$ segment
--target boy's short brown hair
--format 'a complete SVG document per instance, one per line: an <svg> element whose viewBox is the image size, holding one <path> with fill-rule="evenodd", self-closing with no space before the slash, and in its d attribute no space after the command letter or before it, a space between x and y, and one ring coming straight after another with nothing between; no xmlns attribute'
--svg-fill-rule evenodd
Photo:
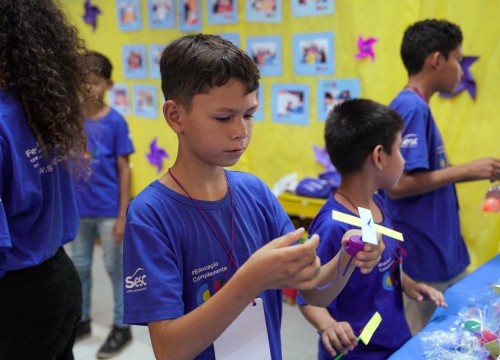
<svg viewBox="0 0 500 360"><path fill-rule="evenodd" d="M216 35L201 34L185 35L175 40L166 47L162 53L160 62L161 82L162 90L165 100L179 100L183 106L189 109L193 98L197 94L206 93L209 89L225 85L232 77L241 81L246 85L247 94L257 90L259 85L259 71L257 66L247 53L239 48L231 42Z"/></svg>

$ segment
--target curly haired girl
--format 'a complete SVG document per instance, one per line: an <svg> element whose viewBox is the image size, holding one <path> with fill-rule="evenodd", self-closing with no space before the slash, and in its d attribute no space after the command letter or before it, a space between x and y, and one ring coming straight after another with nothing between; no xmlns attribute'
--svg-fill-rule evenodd
<svg viewBox="0 0 500 360"><path fill-rule="evenodd" d="M64 244L74 239L78 225L78 220L68 160L76 159L83 150L86 142L80 103L85 74L80 64L80 54L84 51L83 42L78 38L76 29L68 23L63 13L52 0L0 0L0 310L0 359L73 359L72 349L77 325L81 315L81 287L77 272L63 249Z"/></svg>

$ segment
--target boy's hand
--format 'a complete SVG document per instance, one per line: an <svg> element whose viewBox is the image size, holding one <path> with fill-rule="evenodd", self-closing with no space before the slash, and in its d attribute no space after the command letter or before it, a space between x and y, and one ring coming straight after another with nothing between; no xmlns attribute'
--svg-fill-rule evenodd
<svg viewBox="0 0 500 360"><path fill-rule="evenodd" d="M123 217L117 217L115 224L112 231L112 236L116 237L115 238L115 242L117 245L122 243L123 242L124 234L125 222L125 218Z"/></svg>
<svg viewBox="0 0 500 360"><path fill-rule="evenodd" d="M321 332L321 337L323 344L325 348L331 356L335 357L339 353L347 354L348 351L352 351L357 344L357 339L352 329L352 328L348 322L336 322Z"/></svg>
<svg viewBox="0 0 500 360"><path fill-rule="evenodd" d="M377 265L381 258L381 255L385 249L385 245L380 234L377 232L378 245L375 245L366 243L361 251L358 252L354 260L354 265L360 268L361 273L366 274L372 271L373 268ZM347 246L351 235L357 235L361 236L361 230L353 229L345 233L342 239L342 246Z"/></svg>
<svg viewBox="0 0 500 360"><path fill-rule="evenodd" d="M494 158L484 158L476 160L461 165L466 167L466 176L464 180L478 180L487 179L493 182L500 179L500 159Z"/></svg>
<svg viewBox="0 0 500 360"><path fill-rule="evenodd" d="M412 281L408 285L404 287L405 294L410 298L415 300L419 302L428 301L432 301L435 305L447 308L448 306L445 300L442 292L426 284Z"/></svg>
<svg viewBox="0 0 500 360"><path fill-rule="evenodd" d="M251 267L251 273L255 282L260 284L259 292L269 289L284 288L293 288L301 290L313 289L317 285L319 270L322 264L316 254L316 249L319 244L319 236L314 235L308 240L301 244L294 244L304 235L305 229L301 228L274 240L264 246L252 255L244 265L244 267Z"/></svg>

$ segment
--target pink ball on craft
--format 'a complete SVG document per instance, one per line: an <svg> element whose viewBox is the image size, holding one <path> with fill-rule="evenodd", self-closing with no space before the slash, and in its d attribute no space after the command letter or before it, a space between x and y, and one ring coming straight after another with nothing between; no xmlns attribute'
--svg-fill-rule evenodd
<svg viewBox="0 0 500 360"><path fill-rule="evenodd" d="M483 207L483 211L486 212L499 212L500 210L500 199L491 197L484 199Z"/></svg>

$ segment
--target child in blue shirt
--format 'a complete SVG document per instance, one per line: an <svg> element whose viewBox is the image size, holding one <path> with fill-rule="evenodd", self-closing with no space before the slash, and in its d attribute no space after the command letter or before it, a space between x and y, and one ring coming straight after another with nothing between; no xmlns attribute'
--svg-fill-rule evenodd
<svg viewBox="0 0 500 360"><path fill-rule="evenodd" d="M445 20L423 20L409 26L405 32L401 46L401 56L409 76L407 84L391 103L390 107L396 110L405 121L402 137L401 151L405 159L404 172L395 188L388 193L387 200L388 209L394 221L395 228L406 235L404 246L408 254L404 268L414 279L425 282L443 291L463 277L470 262L467 248L460 230L459 207L454 183L459 182L487 179L493 181L500 179L500 158L485 158L450 167L441 135L428 104L431 97L437 92L451 94L460 83L462 75L461 62L463 57L462 48L462 32L458 26ZM405 306L408 319L413 335L425 326L435 309L434 303L419 303L405 298Z"/></svg>
<svg viewBox="0 0 500 360"><path fill-rule="evenodd" d="M340 262L345 267L350 256L338 256L321 268L315 251L320 239L314 235L306 242L292 246L304 235L304 229L294 230L292 223L269 188L254 175L224 169L237 163L249 144L252 132L253 116L258 107L257 94L259 75L257 66L248 55L232 43L214 35L195 34L174 40L163 52L160 63L164 100L163 112L166 122L178 136L178 154L173 166L159 180L155 181L134 198L128 209L124 243L125 309L124 319L127 323L148 325L156 358L194 359L217 359L231 350L243 351L249 343L260 342L249 350L253 355L231 353L233 358L265 358L281 359L280 327L282 308L281 288L288 287L314 291L314 286L330 277L329 264ZM368 273L379 260L384 244L366 246L353 263ZM331 300L340 290L337 286L320 293ZM232 329L240 326L245 330L240 335ZM255 338L245 338L255 333Z"/></svg>
<svg viewBox="0 0 500 360"><path fill-rule="evenodd" d="M325 143L332 163L341 175L341 183L335 193L330 196L310 225L310 231L319 235L322 240L318 248L318 254L322 261L329 259L343 248L339 239L351 226L331 219L333 210L359 217L358 206L371 210L375 222L392 229L392 222L385 209L382 197L375 193L380 190L389 190L394 187L402 173L404 161L399 149L401 142L402 119L395 111L386 106L364 99L354 99L337 105L329 115L325 125ZM442 293L427 285L417 283L401 270L402 255L398 241L386 236L382 236L386 246L379 263L369 275L362 275L355 270L350 279L336 299L325 307L309 306L299 295L298 302L302 313L320 333L318 359L331 359L339 353L347 354L346 359L386 359L407 341L411 336L404 314L402 292L419 302L427 298L436 305L447 306ZM380 313L382 321L367 346L356 341L357 336L376 311Z"/></svg>
<svg viewBox="0 0 500 360"><path fill-rule="evenodd" d="M98 351L97 358L107 358L121 351L132 339L129 325L123 324L123 268L122 247L126 210L130 200L130 177L129 156L134 150L127 124L122 115L105 103L104 98L106 93L112 86L112 64L105 55L95 52L88 52L83 57L83 62L88 71L89 88L84 98L83 105L85 119L84 124L88 139L84 157L88 160L90 173L88 177L75 183L75 189L80 221L77 237L71 244L71 257L81 278L83 295L82 318L77 334L77 341L91 334L90 318L91 302L91 270L95 240L98 236L102 246L104 263L113 288L114 314L113 327L105 342Z"/></svg>
<svg viewBox="0 0 500 360"><path fill-rule="evenodd" d="M73 359L72 349L81 312L81 286L76 269L62 246L74 239L79 224L68 159L78 161L74 156L83 150L85 142L80 99L84 89L84 72L79 60L83 47L75 28L69 25L64 14L52 0L0 1L0 359ZM77 176L84 165L80 163L73 175Z"/></svg>

